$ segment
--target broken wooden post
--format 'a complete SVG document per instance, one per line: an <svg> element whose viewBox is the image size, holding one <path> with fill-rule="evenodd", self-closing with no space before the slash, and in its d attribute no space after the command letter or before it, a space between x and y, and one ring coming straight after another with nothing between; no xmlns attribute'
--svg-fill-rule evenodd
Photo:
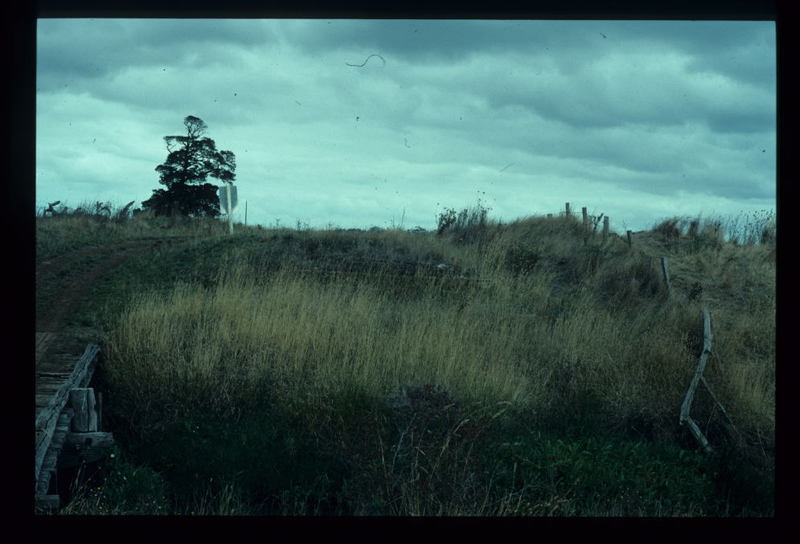
<svg viewBox="0 0 800 544"><path fill-rule="evenodd" d="M96 409L96 402L93 388L75 388L70 391L69 396L69 402L71 407L74 411L71 427L71 431L81 433L92 432L96 432L98 419Z"/></svg>
<svg viewBox="0 0 800 544"><path fill-rule="evenodd" d="M693 378L681 407L679 423L682 425L687 423L691 431L707 453L711 453L713 451L706 438L695 423L690 416L690 411L696 389L703 378L703 374L708 358L711 354L712 346L711 315L707 308L704 308L703 313L704 318L703 349Z"/></svg>
<svg viewBox="0 0 800 544"><path fill-rule="evenodd" d="M668 267L667 258L666 256L661 256L660 259L662 273L668 293L670 294L671 290Z"/></svg>

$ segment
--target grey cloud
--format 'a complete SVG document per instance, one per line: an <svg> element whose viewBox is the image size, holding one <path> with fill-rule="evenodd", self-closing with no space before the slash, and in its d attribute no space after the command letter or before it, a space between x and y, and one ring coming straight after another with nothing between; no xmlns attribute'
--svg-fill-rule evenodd
<svg viewBox="0 0 800 544"><path fill-rule="evenodd" d="M567 35L576 38L582 34L567 23L555 21L501 21L455 20L338 20L329 22L325 21L302 21L285 27L284 39L309 52L327 51L333 48L364 49L365 56L372 52L417 61L446 61L451 62L465 58L476 52L491 52L511 49L547 50L551 47L566 46ZM569 47L580 45L574 39Z"/></svg>
<svg viewBox="0 0 800 544"><path fill-rule="evenodd" d="M732 108L721 110L715 109L709 112L706 118L708 125L713 131L721 133L756 133L775 129L776 123L774 112L765 111L766 108L756 106L754 107L749 104L743 104L737 109Z"/></svg>
<svg viewBox="0 0 800 544"><path fill-rule="evenodd" d="M620 73L615 80L608 80L596 71L587 69L566 79L544 75L540 82L507 78L499 84L496 79L476 83L494 107L507 107L520 106L545 119L561 122L574 127L593 128L605 128L627 125L641 125L678 126L693 123L703 123L715 130L726 132L756 132L774 129L775 101L771 93L738 86L735 81L727 81L713 88L701 79L674 73L638 75L634 70Z"/></svg>
<svg viewBox="0 0 800 544"><path fill-rule="evenodd" d="M775 51L775 27L774 22L732 21L635 21L614 23L610 31L611 37L618 30L624 39L648 47L661 47L680 51L692 57L688 70L715 72L752 85L765 86L774 93L774 79L768 77L775 73L776 64Z"/></svg>
<svg viewBox="0 0 800 544"><path fill-rule="evenodd" d="M149 19L140 20L88 19L84 20L42 19L37 24L37 87L43 91L72 86L85 89L88 84L131 67L154 66L173 66L176 62L201 67L215 64L236 63L240 47L252 47L274 41L274 35L268 26L257 21L219 20L171 20Z"/></svg>
<svg viewBox="0 0 800 544"><path fill-rule="evenodd" d="M274 42L276 38L275 33L266 22L261 20L235 19L147 19L126 21L137 41L152 45L185 47L193 43L203 43L208 42L247 46L256 46Z"/></svg>
<svg viewBox="0 0 800 544"><path fill-rule="evenodd" d="M760 43L734 48L715 56L704 55L695 57L687 67L688 72L708 72L722 74L732 79L746 84L763 88L767 92L774 93L776 88L777 60L775 54L773 37L772 45Z"/></svg>

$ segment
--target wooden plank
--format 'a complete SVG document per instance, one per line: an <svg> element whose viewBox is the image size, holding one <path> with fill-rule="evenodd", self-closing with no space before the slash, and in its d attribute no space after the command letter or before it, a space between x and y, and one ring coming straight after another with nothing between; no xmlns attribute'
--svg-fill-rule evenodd
<svg viewBox="0 0 800 544"><path fill-rule="evenodd" d="M84 382L91 378L99 348L96 344L89 344L75 366L69 378L60 385L57 390L57 394L51 399L50 408L52 413L43 413L38 416L36 420L36 429L44 429L49 421L56 418L63 408L67 401L70 390L76 387L81 387Z"/></svg>
<svg viewBox="0 0 800 544"><path fill-rule="evenodd" d="M69 372L37 372L36 375L37 379L50 378L61 379L66 378L73 373Z"/></svg>
<svg viewBox="0 0 800 544"><path fill-rule="evenodd" d="M55 333L49 332L37 332L35 336L36 340L36 354L35 359L37 367L39 363L44 357L55 336Z"/></svg>
<svg viewBox="0 0 800 544"><path fill-rule="evenodd" d="M63 451L59 459L59 466L65 468L77 467L82 463L88 463L98 461L104 458L111 452L114 445L114 441L113 434L109 432L97 432L77 433L71 432L66 434Z"/></svg>
<svg viewBox="0 0 800 544"><path fill-rule="evenodd" d="M44 373L71 373L76 359L74 354L71 361L67 363L54 361L51 356L39 363L36 369L37 374Z"/></svg>
<svg viewBox="0 0 800 544"><path fill-rule="evenodd" d="M44 457L41 468L38 474L37 489L38 493L47 493L49 490L50 479L57 469L58 461L60 453L69 430L71 416L71 412L68 410L61 413L45 456Z"/></svg>
<svg viewBox="0 0 800 544"><path fill-rule="evenodd" d="M51 389L55 390L59 389L65 380L69 379L71 373L61 379L47 378L41 380L37 380L36 386L37 390L46 390Z"/></svg>
<svg viewBox="0 0 800 544"><path fill-rule="evenodd" d="M61 384L47 384L37 385L36 389L38 394L42 395L46 395L50 397L58 391L61 387L64 382L62 380Z"/></svg>
<svg viewBox="0 0 800 544"><path fill-rule="evenodd" d="M36 404L37 408L42 407L47 407L51 400L52 394L43 394L37 392L36 397Z"/></svg>
<svg viewBox="0 0 800 544"><path fill-rule="evenodd" d="M53 395L48 405L37 414L35 422L36 436L35 473L37 479L47 450L58 420L59 416L67 402L70 390L76 387L83 387L91 378L100 348L95 344L89 344L75 366L71 375Z"/></svg>

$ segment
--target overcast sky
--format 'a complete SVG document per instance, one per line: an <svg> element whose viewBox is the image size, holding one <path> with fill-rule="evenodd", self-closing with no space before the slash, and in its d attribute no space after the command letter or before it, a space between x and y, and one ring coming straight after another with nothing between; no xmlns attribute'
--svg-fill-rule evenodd
<svg viewBox="0 0 800 544"><path fill-rule="evenodd" d="M312 20L39 19L37 29L36 207L58 199L70 206L101 200L119 205L146 200L159 185L155 168L167 158L164 136L185 134L183 119L190 114L204 120L217 147L235 153L239 208L234 218L242 222L247 201L247 224L356 228L400 226L434 228L439 211L484 203L493 218L506 220L564 210L564 202L610 216L614 231L650 229L657 220L676 215L722 215L776 208L776 50L774 22L644 21Z"/></svg>

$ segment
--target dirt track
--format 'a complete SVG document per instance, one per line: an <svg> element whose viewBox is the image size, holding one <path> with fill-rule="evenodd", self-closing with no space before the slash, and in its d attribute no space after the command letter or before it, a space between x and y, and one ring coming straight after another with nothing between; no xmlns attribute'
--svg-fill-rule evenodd
<svg viewBox="0 0 800 544"><path fill-rule="evenodd" d="M55 286L57 294L42 308L36 313L36 368L38 369L48 355L68 353L78 350L82 350L87 342L95 341L102 337L102 331L84 328L80 329L65 329L64 323L68 315L79 308L91 286L101 278L128 259L154 249L168 240L135 240L107 246L93 246L70 252L44 261L37 266L36 273L37 291L42 285ZM96 257L97 261L90 265L77 276L75 267L84 261Z"/></svg>

